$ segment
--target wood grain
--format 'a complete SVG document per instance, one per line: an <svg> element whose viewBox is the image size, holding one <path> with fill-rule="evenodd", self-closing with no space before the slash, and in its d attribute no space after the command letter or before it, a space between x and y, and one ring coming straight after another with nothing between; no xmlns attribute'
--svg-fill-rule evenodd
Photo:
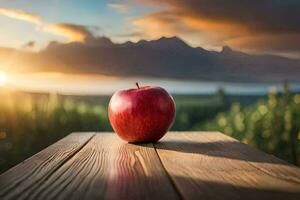
<svg viewBox="0 0 300 200"><path fill-rule="evenodd" d="M300 169L267 154L243 144L228 136L215 132L187 132L185 133L168 133L159 143L137 144L130 144L120 140L115 134L107 133L84 133L72 134L63 139L8 171L0 176L0 199L107 199L286 199L299 199L300 193Z"/></svg>
<svg viewBox="0 0 300 200"><path fill-rule="evenodd" d="M31 188L22 194L22 198L31 199L177 199L178 196L161 164L156 152L151 143L141 145L129 144L121 140L114 134L103 134L98 134L83 148L74 156L58 169L48 178L36 187Z"/></svg>
<svg viewBox="0 0 300 200"><path fill-rule="evenodd" d="M299 199L300 195L300 169L276 158L241 143L232 138L216 132L196 133L189 133L167 134L160 142L155 144L159 156L164 166L174 183L177 189L184 199Z"/></svg>
<svg viewBox="0 0 300 200"><path fill-rule="evenodd" d="M95 134L91 133L85 133L83 134L75 133L69 135L61 140L45 149L32 157L28 159L11 169L6 172L0 176L0 199L17 199L21 197L24 193L32 188L37 187L50 175L57 169L62 165L71 157L77 153L89 140Z"/></svg>

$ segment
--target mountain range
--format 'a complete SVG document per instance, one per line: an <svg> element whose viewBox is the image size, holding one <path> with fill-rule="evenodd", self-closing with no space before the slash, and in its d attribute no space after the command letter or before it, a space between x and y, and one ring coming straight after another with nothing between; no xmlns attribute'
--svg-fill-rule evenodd
<svg viewBox="0 0 300 200"><path fill-rule="evenodd" d="M128 42L118 44L105 37L93 37L86 38L84 42L73 42L69 43L51 42L43 49L37 52L28 51L5 48L0 48L0 61L9 61L12 70L24 72L47 72L51 71L55 72L72 73L99 74L125 77L132 76L139 76L173 78L198 80L221 81L258 82L289 81L300 81L300 60L271 55L252 55L234 50L227 46L223 47L222 51L210 51L199 47L195 48L190 46L178 37L162 38L150 41L142 40L136 43Z"/></svg>

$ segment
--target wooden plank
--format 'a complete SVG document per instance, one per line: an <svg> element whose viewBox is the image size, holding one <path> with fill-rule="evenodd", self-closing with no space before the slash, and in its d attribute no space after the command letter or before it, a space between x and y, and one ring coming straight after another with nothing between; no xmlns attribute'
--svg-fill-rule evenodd
<svg viewBox="0 0 300 200"><path fill-rule="evenodd" d="M181 196L185 199L286 199L299 199L300 195L300 172L299 168L288 164L276 158L241 143L231 138L220 133L213 132L199 133L200 132L190 133L186 132L185 134L168 134L159 142L155 144L156 149L165 168L169 174Z"/></svg>
<svg viewBox="0 0 300 200"><path fill-rule="evenodd" d="M98 134L83 148L74 156L58 169L48 178L37 186L31 188L22 194L21 198L32 199L177 199L178 195L162 166L156 152L151 143L141 145L129 144L121 140L114 134L103 134Z"/></svg>
<svg viewBox="0 0 300 200"><path fill-rule="evenodd" d="M29 190L33 187L38 185L45 180L57 169L66 162L69 158L73 156L93 137L94 133L87 133L81 134L77 133L73 133L35 155L28 159L11 169L4 173L0 177L0 199L17 199L22 196L23 193Z"/></svg>

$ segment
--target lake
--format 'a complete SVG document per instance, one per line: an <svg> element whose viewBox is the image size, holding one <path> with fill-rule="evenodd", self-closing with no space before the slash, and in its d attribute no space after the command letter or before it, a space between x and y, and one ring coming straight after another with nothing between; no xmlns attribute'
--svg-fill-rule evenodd
<svg viewBox="0 0 300 200"><path fill-rule="evenodd" d="M63 94L88 95L110 95L116 90L136 87L134 83L139 82L140 86L147 85L155 85L160 86L166 89L171 93L176 94L211 94L216 92L221 86L227 94L240 95L262 95L267 93L271 90L282 91L282 83L247 83L225 82L218 82L181 80L162 78L152 78L138 77L124 78L108 76L68 75L60 73L37 73L35 74L18 74L10 75L7 86L27 91L44 92L55 92ZM291 91L300 91L300 83L290 83L289 86Z"/></svg>

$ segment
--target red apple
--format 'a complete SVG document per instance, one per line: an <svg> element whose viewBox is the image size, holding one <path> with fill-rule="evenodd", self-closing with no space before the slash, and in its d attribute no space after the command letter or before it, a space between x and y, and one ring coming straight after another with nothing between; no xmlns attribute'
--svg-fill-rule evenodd
<svg viewBox="0 0 300 200"><path fill-rule="evenodd" d="M115 132L123 139L129 142L154 142L162 138L171 126L175 117L175 103L171 95L167 91L160 87L149 86L141 87L139 87L137 83L137 89L121 90L114 93L110 100L108 108L109 120Z"/></svg>

